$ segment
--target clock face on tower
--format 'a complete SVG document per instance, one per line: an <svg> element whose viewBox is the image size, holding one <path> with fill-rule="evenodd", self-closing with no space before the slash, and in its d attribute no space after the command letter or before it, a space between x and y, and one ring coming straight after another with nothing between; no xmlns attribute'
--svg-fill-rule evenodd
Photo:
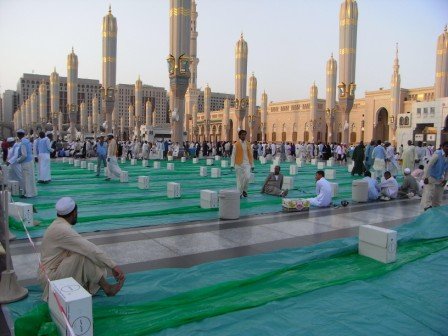
<svg viewBox="0 0 448 336"><path fill-rule="evenodd" d="M107 91L107 95L109 98L113 98L114 94L114 90L111 88L110 87Z"/></svg>

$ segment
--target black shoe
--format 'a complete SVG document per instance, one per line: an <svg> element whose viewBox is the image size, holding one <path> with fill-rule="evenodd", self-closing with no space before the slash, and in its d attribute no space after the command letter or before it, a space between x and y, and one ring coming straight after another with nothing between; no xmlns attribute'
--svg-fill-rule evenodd
<svg viewBox="0 0 448 336"><path fill-rule="evenodd" d="M110 178L106 178L105 181L110 181L111 179Z"/></svg>
<svg viewBox="0 0 448 336"><path fill-rule="evenodd" d="M24 199L28 198L28 197L24 195L20 195L20 198ZM425 208L425 210L426 210L426 209Z"/></svg>
<svg viewBox="0 0 448 336"><path fill-rule="evenodd" d="M242 194L243 197L248 197L248 195L246 191L243 191Z"/></svg>
<svg viewBox="0 0 448 336"><path fill-rule="evenodd" d="M424 211L426 211L431 208L433 207L431 206L427 206L429 207L424 208Z"/></svg>

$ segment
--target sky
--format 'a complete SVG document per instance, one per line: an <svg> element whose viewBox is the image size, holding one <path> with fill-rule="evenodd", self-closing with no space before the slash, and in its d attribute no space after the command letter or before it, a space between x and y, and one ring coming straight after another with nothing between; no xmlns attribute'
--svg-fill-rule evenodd
<svg viewBox="0 0 448 336"><path fill-rule="evenodd" d="M0 0L0 92L9 89L15 90L18 80L23 73L50 74L55 66L60 76L66 76L66 59L73 45L79 61L79 78L101 79L101 24L110 4L118 26L117 83L134 83L140 75L144 84L169 87L166 59L169 53L169 0ZM204 88L208 82L212 91L234 93L234 47L242 31L249 47L248 66L248 78L253 71L258 81L258 101L264 89L270 102L309 98L309 87L315 82L319 90L319 98L325 99L325 65L331 54L338 55L340 0L197 0L198 20L198 86ZM362 97L364 92L389 87L395 53L395 45L398 41L402 88L430 86L434 84L437 39L448 22L448 0L358 0L358 27L356 73L357 97Z"/></svg>

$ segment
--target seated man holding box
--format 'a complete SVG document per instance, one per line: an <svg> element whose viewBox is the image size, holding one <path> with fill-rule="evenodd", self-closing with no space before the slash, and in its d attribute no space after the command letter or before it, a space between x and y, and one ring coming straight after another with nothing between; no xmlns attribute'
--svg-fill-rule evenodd
<svg viewBox="0 0 448 336"><path fill-rule="evenodd" d="M38 277L41 284L44 289L43 298L46 302L48 299L49 284L47 280L55 280L72 277L90 293L95 294L101 287L108 296L113 296L119 292L123 285L125 280L125 276L122 270L103 252L95 245L76 232L72 227L77 221L77 206L74 200L69 197L63 197L56 204L57 217L45 232L41 246L41 265L38 272ZM115 284L109 284L106 280L107 272L107 268L111 269L113 275L118 282Z"/></svg>
<svg viewBox="0 0 448 336"><path fill-rule="evenodd" d="M282 190L283 182L283 174L280 173L280 166L276 165L278 166L275 166L274 172L269 174L265 180L264 184L262 188L261 193L265 193L271 195L285 197L288 193L288 189Z"/></svg>

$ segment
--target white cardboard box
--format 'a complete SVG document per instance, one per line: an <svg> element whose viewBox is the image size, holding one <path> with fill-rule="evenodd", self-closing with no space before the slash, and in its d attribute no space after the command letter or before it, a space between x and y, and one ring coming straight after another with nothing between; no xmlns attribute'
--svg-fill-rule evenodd
<svg viewBox="0 0 448 336"><path fill-rule="evenodd" d="M31 204L20 202L16 202L12 203L9 203L9 207L8 210L9 216L11 216L16 220L18 221L23 220L25 226L30 227L34 226L33 215L33 205Z"/></svg>
<svg viewBox="0 0 448 336"><path fill-rule="evenodd" d="M96 173L98 165L96 164L95 163L93 169Z"/></svg>
<svg viewBox="0 0 448 336"><path fill-rule="evenodd" d="M334 163L334 159L331 158L327 160L327 167L333 167Z"/></svg>
<svg viewBox="0 0 448 336"><path fill-rule="evenodd" d="M85 161L81 161L80 167L83 169L86 169L87 167L87 162Z"/></svg>
<svg viewBox="0 0 448 336"><path fill-rule="evenodd" d="M199 161L199 159L197 158L193 158L192 161L193 164L197 164Z"/></svg>
<svg viewBox="0 0 448 336"><path fill-rule="evenodd" d="M87 166L88 170L92 171L94 168L94 163L93 162L89 162Z"/></svg>
<svg viewBox="0 0 448 336"><path fill-rule="evenodd" d="M184 163L186 162L186 157L181 157L181 162Z"/></svg>
<svg viewBox="0 0 448 336"><path fill-rule="evenodd" d="M280 162L278 158L274 158L276 159L273 159L273 165L275 166L276 165L280 165Z"/></svg>
<svg viewBox="0 0 448 336"><path fill-rule="evenodd" d="M283 180L283 184L282 189L286 189L290 190L294 188L294 177L290 176L284 176Z"/></svg>
<svg viewBox="0 0 448 336"><path fill-rule="evenodd" d="M222 160L221 163L221 167L223 168L227 168L229 165L229 161L225 160Z"/></svg>
<svg viewBox="0 0 448 336"><path fill-rule="evenodd" d="M275 164L271 164L270 167L270 172L274 172L275 170L276 165Z"/></svg>
<svg viewBox="0 0 448 336"><path fill-rule="evenodd" d="M149 189L149 176L139 176L138 179L138 188L141 189Z"/></svg>
<svg viewBox="0 0 448 336"><path fill-rule="evenodd" d="M50 286L48 303L51 315L59 330L61 335L67 336L71 335L67 327L61 311L58 304L59 303L66 314L67 319L71 326L75 335L89 336L93 336L92 296L81 285L72 278L63 279L52 281Z"/></svg>
<svg viewBox="0 0 448 336"><path fill-rule="evenodd" d="M126 159L127 158L123 157L121 159L121 164L125 164L126 163Z"/></svg>
<svg viewBox="0 0 448 336"><path fill-rule="evenodd" d="M167 163L167 170L174 171L174 163Z"/></svg>
<svg viewBox="0 0 448 336"><path fill-rule="evenodd" d="M125 183L129 182L129 176L127 171L121 171L120 176L120 181L121 183Z"/></svg>
<svg viewBox="0 0 448 336"><path fill-rule="evenodd" d="M325 169L324 172L325 173L325 177L327 180L330 179L335 179L336 177L336 170L334 169Z"/></svg>
<svg viewBox="0 0 448 336"><path fill-rule="evenodd" d="M205 166L201 166L200 169L200 176L204 177L207 176L208 172L207 171L208 168Z"/></svg>
<svg viewBox="0 0 448 336"><path fill-rule="evenodd" d="M325 163L323 162L318 162L317 165L317 169L324 169L325 165Z"/></svg>
<svg viewBox="0 0 448 336"><path fill-rule="evenodd" d="M80 167L80 162L82 162L78 159L77 159L75 160L74 161L74 167Z"/></svg>
<svg viewBox="0 0 448 336"><path fill-rule="evenodd" d="M219 168L211 168L211 178L220 178L221 176L221 169Z"/></svg>
<svg viewBox="0 0 448 336"><path fill-rule="evenodd" d="M167 185L167 197L170 198L180 198L181 196L181 188L180 183L172 182L168 182Z"/></svg>
<svg viewBox="0 0 448 336"><path fill-rule="evenodd" d="M201 208L218 208L219 203L218 202L218 194L216 191L208 190L201 190L200 195L200 204Z"/></svg>
<svg viewBox="0 0 448 336"><path fill-rule="evenodd" d="M208 159L210 158L206 159L206 165L209 166L213 165L214 164L214 160L212 159Z"/></svg>
<svg viewBox="0 0 448 336"><path fill-rule="evenodd" d="M62 160L63 163L67 163L69 161L67 157L63 157Z"/></svg>
<svg viewBox="0 0 448 336"><path fill-rule="evenodd" d="M290 165L289 174L292 175L296 175L297 173L297 165L293 164L294 165Z"/></svg>
<svg viewBox="0 0 448 336"><path fill-rule="evenodd" d="M132 158L131 161L131 165L136 165L136 159Z"/></svg>
<svg viewBox="0 0 448 336"><path fill-rule="evenodd" d="M329 182L331 186L332 190L332 197L336 197L338 194L338 183Z"/></svg>
<svg viewBox="0 0 448 336"><path fill-rule="evenodd" d="M160 165L160 161L154 161L153 164L153 168L156 169L160 169L161 163Z"/></svg>
<svg viewBox="0 0 448 336"><path fill-rule="evenodd" d="M259 160L261 164L264 164L262 165L266 164L266 158L262 156L260 156Z"/></svg>
<svg viewBox="0 0 448 336"><path fill-rule="evenodd" d="M167 156L167 160L169 161L173 161L174 157L172 156Z"/></svg>
<svg viewBox="0 0 448 336"><path fill-rule="evenodd" d="M12 196L19 196L20 194L20 186L19 181L13 180L9 180L8 183L8 188L11 193Z"/></svg>
<svg viewBox="0 0 448 336"><path fill-rule="evenodd" d="M362 225L359 229L359 254L369 257L384 263L390 263L396 261L397 239L397 232L393 230L383 228L370 225Z"/></svg>
<svg viewBox="0 0 448 336"><path fill-rule="evenodd" d="M350 174L352 172L354 165L355 164L350 164L347 166L347 170Z"/></svg>
<svg viewBox="0 0 448 336"><path fill-rule="evenodd" d="M317 163L317 159L311 159L311 163L312 165L316 165Z"/></svg>
<svg viewBox="0 0 448 336"><path fill-rule="evenodd" d="M142 167L148 167L149 165L149 164L148 160L142 160Z"/></svg>
<svg viewBox="0 0 448 336"><path fill-rule="evenodd" d="M214 161L218 161L222 159L221 158L219 155L215 155L214 159L216 160Z"/></svg>
<svg viewBox="0 0 448 336"><path fill-rule="evenodd" d="M74 159L72 158L68 158L68 163L72 165L74 164Z"/></svg>
<svg viewBox="0 0 448 336"><path fill-rule="evenodd" d="M296 159L296 163L298 167L303 167L304 163L305 162L300 159Z"/></svg>

